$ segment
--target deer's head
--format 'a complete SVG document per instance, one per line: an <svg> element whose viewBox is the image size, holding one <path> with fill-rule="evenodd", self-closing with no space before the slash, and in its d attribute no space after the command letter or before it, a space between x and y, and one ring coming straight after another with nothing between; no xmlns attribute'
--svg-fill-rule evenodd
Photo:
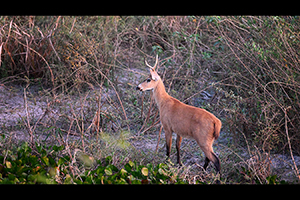
<svg viewBox="0 0 300 200"><path fill-rule="evenodd" d="M161 78L160 77L155 70L156 66L157 68L158 60L158 55L156 55L156 61L154 66L153 67L148 64L146 60L145 59L145 63L150 69L150 76L136 87L136 91L137 90L143 91L150 90L154 89L157 85L160 80L161 82Z"/></svg>

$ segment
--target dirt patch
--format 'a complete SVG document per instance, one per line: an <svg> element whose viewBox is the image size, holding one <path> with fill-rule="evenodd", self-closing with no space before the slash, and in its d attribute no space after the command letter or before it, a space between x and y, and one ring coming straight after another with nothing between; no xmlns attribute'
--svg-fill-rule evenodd
<svg viewBox="0 0 300 200"><path fill-rule="evenodd" d="M45 125L52 120L52 123L58 125L63 124L62 115L73 116L69 109L74 109L73 114L78 115L77 118L84 117L91 124L93 120L92 114L86 114L79 116L81 112L85 112L93 106L90 101L84 101L82 98L72 99L70 103L71 98L61 97L58 104L50 109L47 96L39 96L37 91L26 93L26 99L27 111L25 104L24 89L16 86L11 88L4 86L0 86L0 121L1 133L9 133L12 140L29 140L29 132L26 130L27 116L32 128L38 120L42 118L40 125ZM222 167L226 169L231 162L235 166L234 160L230 160L229 157L234 154L241 158L239 162L252 167L270 167L272 171L280 176L282 180L295 181L294 166L293 162L289 155L273 154L267 157L259 157L259 153L249 153L246 148L241 148L237 151L231 148L225 147L230 143L231 137L222 131L219 138L214 145L215 152L223 162ZM165 155L165 146L164 131L162 132L157 155L155 152L158 139L158 132L137 136L132 129L132 133L134 139L130 142L135 149L150 157L149 159L164 161ZM184 165L189 166L191 170L200 170L204 162L204 156L201 150L193 140L183 139L181 149L181 158ZM108 113L108 111L112 106L104 103L113 99L114 91L108 91L102 96L103 109L103 113ZM171 161L176 163L175 135L173 135L173 142L171 154ZM84 99L94 98L93 96L99 88L93 88ZM48 138L47 134L36 134L36 138L44 140ZM80 133L70 136L74 140L79 140ZM294 156L295 161L298 167L300 164L300 157ZM137 84L136 77L132 77L132 84ZM207 171L212 171L213 167L212 164ZM112 127L115 126L115 122L110 122ZM63 134L64 140L66 140L66 134ZM93 108L96 112L96 103ZM125 82L125 79L118 79ZM90 109L88 113L93 113ZM74 116L74 125L76 121Z"/></svg>
<svg viewBox="0 0 300 200"><path fill-rule="evenodd" d="M22 119L24 120L27 116L27 115L31 118L36 118L38 119L42 115L44 114L47 107L47 103L43 101L42 102L38 96L36 96L33 100L28 97L26 98L27 104L27 111L26 108L25 103L24 94L21 90L17 91L13 91L6 88L2 86L0 86L0 126L6 125L10 126L14 126L18 124Z"/></svg>

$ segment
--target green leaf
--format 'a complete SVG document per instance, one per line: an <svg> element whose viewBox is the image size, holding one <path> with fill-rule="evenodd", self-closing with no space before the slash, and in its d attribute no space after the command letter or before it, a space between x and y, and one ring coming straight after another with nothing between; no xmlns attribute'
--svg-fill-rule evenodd
<svg viewBox="0 0 300 200"><path fill-rule="evenodd" d="M8 174L9 181L10 180L15 180L16 176L13 174Z"/></svg>
<svg viewBox="0 0 300 200"><path fill-rule="evenodd" d="M25 152L29 151L30 152L31 152L31 148L28 146L28 142L24 142L21 146L21 147L24 151Z"/></svg>
<svg viewBox="0 0 300 200"><path fill-rule="evenodd" d="M158 172L160 173L158 174L164 175L165 173L163 169L159 168Z"/></svg>
<svg viewBox="0 0 300 200"><path fill-rule="evenodd" d="M6 166L7 168L11 168L12 166L11 162L7 161L5 161Z"/></svg>
<svg viewBox="0 0 300 200"><path fill-rule="evenodd" d="M42 149L42 146L36 142L35 141L36 148L38 153L41 153Z"/></svg>
<svg viewBox="0 0 300 200"><path fill-rule="evenodd" d="M55 160L51 157L49 157L49 162L51 166L55 166L56 164Z"/></svg>
<svg viewBox="0 0 300 200"><path fill-rule="evenodd" d="M38 174L34 177L36 177L36 180L37 182L47 184L48 182L47 177L46 176L41 174Z"/></svg>
<svg viewBox="0 0 300 200"><path fill-rule="evenodd" d="M71 184L72 183L72 179L70 175L68 174L66 174L64 182L64 184Z"/></svg>
<svg viewBox="0 0 300 200"><path fill-rule="evenodd" d="M146 165L148 169L152 169L153 167L154 166L150 163L149 163Z"/></svg>
<svg viewBox="0 0 300 200"><path fill-rule="evenodd" d="M104 170L106 175L111 176L112 174L112 169L111 168L107 168Z"/></svg>
<svg viewBox="0 0 300 200"><path fill-rule="evenodd" d="M65 161L61 158L59 159L57 164L60 165L62 165L64 162Z"/></svg>
<svg viewBox="0 0 300 200"><path fill-rule="evenodd" d="M109 165L109 168L113 169L112 170L112 171L117 172L119 171L117 167L114 165Z"/></svg>
<svg viewBox="0 0 300 200"><path fill-rule="evenodd" d="M56 152L58 151L58 147L55 145L51 148Z"/></svg>
<svg viewBox="0 0 300 200"><path fill-rule="evenodd" d="M78 159L87 167L92 167L95 159L93 157L86 154L80 152L78 156Z"/></svg>
<svg viewBox="0 0 300 200"><path fill-rule="evenodd" d="M49 159L45 156L41 158L42 162L46 165L49 166Z"/></svg>
<svg viewBox="0 0 300 200"><path fill-rule="evenodd" d="M32 166L36 166L37 163L38 165L38 158L34 155L30 155L29 158L29 162L30 162Z"/></svg>
<svg viewBox="0 0 300 200"><path fill-rule="evenodd" d="M49 169L49 173L51 177L54 177L55 175L59 175L59 171L57 167L52 167Z"/></svg>
<svg viewBox="0 0 300 200"><path fill-rule="evenodd" d="M128 163L127 162L124 166L125 170L129 172L131 172L132 168L132 166Z"/></svg>
<svg viewBox="0 0 300 200"><path fill-rule="evenodd" d="M274 176L269 176L266 178L268 182L268 184L276 184L276 181L277 175L272 175Z"/></svg>
<svg viewBox="0 0 300 200"><path fill-rule="evenodd" d="M128 163L132 168L134 165L134 164L130 159Z"/></svg>
<svg viewBox="0 0 300 200"><path fill-rule="evenodd" d="M55 152L61 151L65 148L64 147L63 145L59 146L54 145L52 148Z"/></svg>
<svg viewBox="0 0 300 200"><path fill-rule="evenodd" d="M122 175L123 174L127 173L127 171L126 170L122 168L120 171Z"/></svg>
<svg viewBox="0 0 300 200"><path fill-rule="evenodd" d="M111 156L107 156L105 159L106 165L110 164L112 161L112 157Z"/></svg>
<svg viewBox="0 0 300 200"><path fill-rule="evenodd" d="M143 167L141 171L144 176L148 176L148 168L144 167Z"/></svg>

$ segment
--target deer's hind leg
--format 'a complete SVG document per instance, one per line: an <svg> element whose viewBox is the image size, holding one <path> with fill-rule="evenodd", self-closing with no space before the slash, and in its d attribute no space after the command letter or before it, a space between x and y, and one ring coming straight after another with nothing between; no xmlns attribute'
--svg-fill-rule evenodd
<svg viewBox="0 0 300 200"><path fill-rule="evenodd" d="M166 152L167 160L170 156L172 141L172 131L164 126L165 133L166 145Z"/></svg>
<svg viewBox="0 0 300 200"><path fill-rule="evenodd" d="M206 157L205 159L205 163L203 167L206 171L206 169L209 163L209 161L212 161L215 167L216 172L219 173L221 168L220 161L219 159L213 151L211 147L211 150L208 150L204 149L206 150L201 149L204 151Z"/></svg>
<svg viewBox="0 0 300 200"><path fill-rule="evenodd" d="M204 163L203 167L206 171L206 169L210 161L212 161L215 167L216 172L219 173L221 168L220 160L219 159L214 152L212 146L212 144L204 144L204 145L197 141L198 144L204 153L206 157L205 159L205 163Z"/></svg>
<svg viewBox="0 0 300 200"><path fill-rule="evenodd" d="M177 154L177 162L181 167L182 165L180 158L180 149L182 138L181 136L177 134L176 144Z"/></svg>
<svg viewBox="0 0 300 200"><path fill-rule="evenodd" d="M205 158L205 162L203 166L203 167L206 171L206 169L210 161L206 156Z"/></svg>

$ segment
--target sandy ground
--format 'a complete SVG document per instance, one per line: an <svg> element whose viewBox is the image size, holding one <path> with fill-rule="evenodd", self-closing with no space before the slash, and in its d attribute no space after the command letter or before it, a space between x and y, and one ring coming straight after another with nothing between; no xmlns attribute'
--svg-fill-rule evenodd
<svg viewBox="0 0 300 200"><path fill-rule="evenodd" d="M16 86L9 88L10 87L0 85L0 133L8 127L18 127L19 124L26 124L28 116L30 120L42 118L47 121L47 118L55 118L57 110L52 109L50 113L45 114L47 107L47 97L43 96L33 96L31 92L26 93L27 99L27 110L26 110L24 94L24 89ZM273 154L269 156L270 167L281 174L282 179L289 180L295 179L293 167L293 161L289 155ZM197 163L202 166L204 162L204 156L198 147L199 152L198 156L195 156L195 152L189 152L189 146L195 146L196 142L184 139L182 143L182 159L184 165L193 165ZM147 152L155 152L157 141L157 136L153 135L152 137L146 139L138 140L132 143L135 148ZM230 149L225 149L229 138L223 132L215 143L214 148L217 155L224 157L225 154L230 153ZM29 140L29 135L28 130L24 129L24 126L19 126L21 128L14 128L10 133L14 139L21 140ZM239 156L243 158L245 162L251 163L258 159L256 156L249 156L248 152L245 148ZM164 140L164 132L162 132L161 139L159 146L159 151L164 151L165 147ZM294 156L295 161L298 166L300 165L300 156ZM175 144L176 136L173 134L173 147ZM175 162L175 152L172 152L174 161Z"/></svg>

